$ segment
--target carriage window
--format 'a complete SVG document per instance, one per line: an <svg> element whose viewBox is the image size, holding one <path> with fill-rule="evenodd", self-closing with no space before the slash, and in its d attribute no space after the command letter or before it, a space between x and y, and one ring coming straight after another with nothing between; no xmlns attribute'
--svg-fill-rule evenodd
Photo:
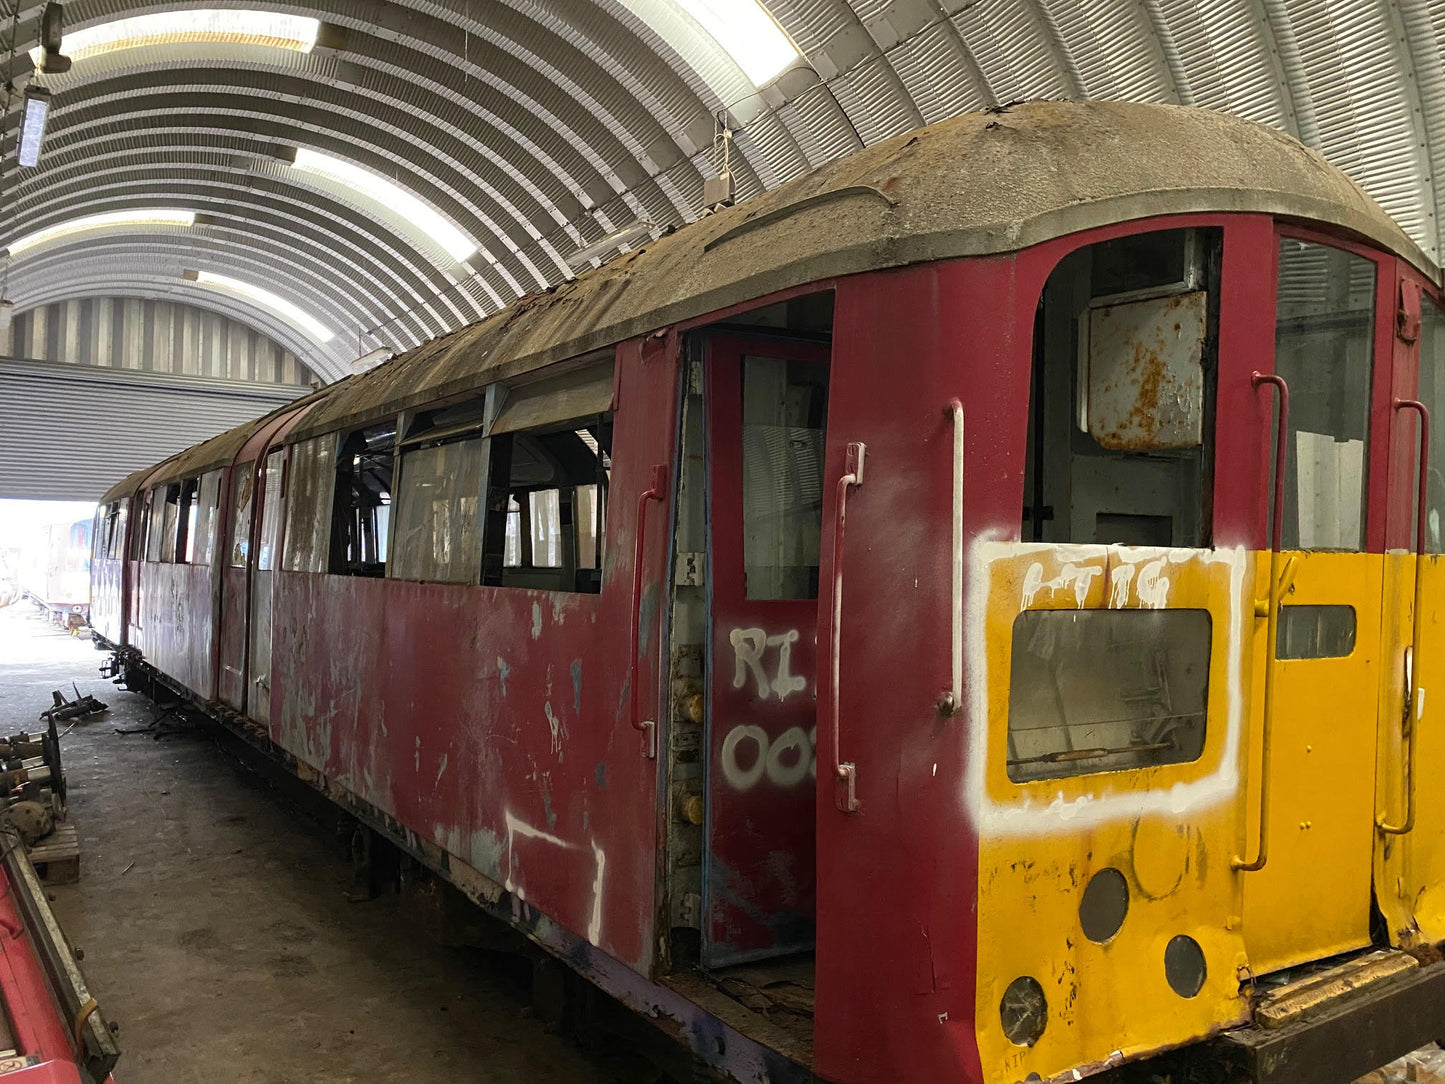
<svg viewBox="0 0 1445 1084"><path fill-rule="evenodd" d="M146 560L152 562L173 561L179 492L179 486L158 486L151 490L146 549Z"/></svg>
<svg viewBox="0 0 1445 1084"><path fill-rule="evenodd" d="M221 471L213 470L201 476L191 527L187 535L186 562L210 565L214 556L216 537L218 526Z"/></svg>
<svg viewBox="0 0 1445 1084"><path fill-rule="evenodd" d="M286 449L280 448L269 453L265 461L264 480L262 485L261 528L256 567L260 571L268 571L276 568L282 519L283 485Z"/></svg>
<svg viewBox="0 0 1445 1084"><path fill-rule="evenodd" d="M483 583L594 593L601 589L607 495L610 480L612 424L610 413L595 418L573 420L491 437L490 461L491 481L487 491L487 524Z"/></svg>
<svg viewBox="0 0 1445 1084"><path fill-rule="evenodd" d="M114 502L110 505L109 518L110 526L107 543L106 556L112 559L117 559L123 556L124 550L124 541L128 516L127 511L127 501L122 500Z"/></svg>
<svg viewBox="0 0 1445 1084"><path fill-rule="evenodd" d="M335 469L336 434L328 434L293 445L287 496L284 568L289 571L326 572L330 545Z"/></svg>
<svg viewBox="0 0 1445 1084"><path fill-rule="evenodd" d="M1421 326L1419 336L1419 363L1418 396L1429 410L1432 423L1426 513L1426 542L1430 553L1445 553L1445 313L1428 297L1422 297ZM1412 453L1416 446L1412 437Z"/></svg>
<svg viewBox="0 0 1445 1084"><path fill-rule="evenodd" d="M823 486L823 450L827 401L828 367L804 362L747 355L742 366L742 461L743 543L747 599L817 599Z"/></svg>
<svg viewBox="0 0 1445 1084"><path fill-rule="evenodd" d="M1013 626L1007 755L1008 777L1019 782L1183 763L1198 759L1204 748L1212 624L1208 610L1024 610Z"/></svg>
<svg viewBox="0 0 1445 1084"><path fill-rule="evenodd" d="M108 548L108 539L111 526L109 516L112 505L99 505L93 517L92 544L94 556L98 558L104 557Z"/></svg>
<svg viewBox="0 0 1445 1084"><path fill-rule="evenodd" d="M138 512L136 529L132 540L131 559L141 561L147 559L150 518L154 495L154 490L146 490L137 497Z"/></svg>
<svg viewBox="0 0 1445 1084"><path fill-rule="evenodd" d="M335 573L379 577L384 575L389 543L393 462L397 434L395 421L390 421L346 434L338 451L335 487L335 507L331 547L330 570Z"/></svg>
<svg viewBox="0 0 1445 1084"><path fill-rule="evenodd" d="M230 562L231 567L245 567L249 554L255 475L255 462L248 462L235 468L233 472L232 529L231 536L232 540Z"/></svg>
<svg viewBox="0 0 1445 1084"><path fill-rule="evenodd" d="M1035 317L1033 375L1021 536L1024 540L1189 547L1206 545L1210 535L1206 501L1217 346L1218 282L1222 232L1216 229L1178 229L1122 237L1084 247L1061 259L1044 286Z"/></svg>
<svg viewBox="0 0 1445 1084"><path fill-rule="evenodd" d="M199 485L198 479L185 479L180 485L176 528L177 532L172 559L180 563L189 563L192 550L192 540L194 535Z"/></svg>
<svg viewBox="0 0 1445 1084"><path fill-rule="evenodd" d="M390 572L392 578L445 583L478 583L482 561L481 526L485 442L479 436L406 451L401 459L395 532Z"/></svg>
<svg viewBox="0 0 1445 1084"><path fill-rule="evenodd" d="M1316 243L1282 238L1279 253L1275 370L1289 383L1291 399L1282 547L1287 548L1362 551L1364 544L1366 485L1374 326L1375 263L1361 256Z"/></svg>

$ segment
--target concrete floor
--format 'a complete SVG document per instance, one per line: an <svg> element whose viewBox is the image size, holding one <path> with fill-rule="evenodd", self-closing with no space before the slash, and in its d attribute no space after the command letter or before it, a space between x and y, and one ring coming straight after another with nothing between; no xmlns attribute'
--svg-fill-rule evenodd
<svg viewBox="0 0 1445 1084"><path fill-rule="evenodd" d="M70 787L70 816L81 842L81 879L77 885L52 887L54 911L74 945L84 952L83 968L106 1017L120 1025L119 1084L277 1084L367 1081L606 1084L653 1078L617 1051L589 1054L533 1017L513 962L481 951L443 948L426 936L416 912L396 896L350 903L351 870L336 842L318 822L297 815L264 781L203 732L159 739L114 731L145 724L155 710L145 698L114 688L95 672L103 657L88 643L49 629L25 607L0 608L0 735L32 728L54 690L74 682L111 705L110 713L76 725L61 744Z"/></svg>

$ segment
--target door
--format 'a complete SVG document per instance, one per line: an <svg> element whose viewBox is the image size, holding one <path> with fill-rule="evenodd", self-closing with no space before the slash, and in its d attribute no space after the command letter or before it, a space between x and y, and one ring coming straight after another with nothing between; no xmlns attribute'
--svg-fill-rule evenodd
<svg viewBox="0 0 1445 1084"><path fill-rule="evenodd" d="M259 488L261 495L261 518L258 543L256 547L251 597L249 666L248 715L260 723L269 724L271 711L271 663L273 594L279 558L286 453L284 448L277 448L267 455Z"/></svg>
<svg viewBox="0 0 1445 1084"><path fill-rule="evenodd" d="M1244 929L1251 970L1261 974L1370 944L1371 858L1375 827L1375 758L1382 645L1381 606L1385 557L1367 546L1372 423L1379 423L1374 405L1389 396L1388 365L1376 380L1378 268L1366 255L1287 236L1278 242L1275 371L1288 385L1289 413L1282 465L1270 440L1271 472L1283 468L1280 553L1259 555L1256 585L1260 613L1274 615L1256 621L1257 693L1272 752L1261 785L1268 790L1265 859L1258 870L1261 826L1257 794L1247 817Z"/></svg>
<svg viewBox="0 0 1445 1084"><path fill-rule="evenodd" d="M711 967L812 949L815 917L816 639L823 458L828 378L827 347L781 340L712 337L705 344L709 518L709 632L705 834L702 962Z"/></svg>

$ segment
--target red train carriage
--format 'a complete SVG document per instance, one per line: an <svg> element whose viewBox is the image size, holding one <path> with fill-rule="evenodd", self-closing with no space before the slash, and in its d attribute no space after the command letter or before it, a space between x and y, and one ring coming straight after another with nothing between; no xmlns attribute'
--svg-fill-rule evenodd
<svg viewBox="0 0 1445 1084"><path fill-rule="evenodd" d="M247 732L469 893L739 1080L970 1081L1070 1080L1203 1040L1258 1080L1344 1080L1442 1033L1441 971L1422 948L1445 938L1445 799L1420 784L1445 754L1423 699L1444 659L1434 641L1441 495L1426 433L1441 326L1437 270L1374 204L1326 162L1276 132L1210 112L1138 105L1047 103L961 118L871 147L128 479L109 494L94 565L97 632L141 666Z"/></svg>

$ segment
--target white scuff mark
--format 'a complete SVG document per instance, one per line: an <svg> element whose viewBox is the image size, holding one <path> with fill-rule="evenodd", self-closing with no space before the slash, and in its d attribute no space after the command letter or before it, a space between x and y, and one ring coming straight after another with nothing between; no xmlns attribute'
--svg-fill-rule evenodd
<svg viewBox="0 0 1445 1084"><path fill-rule="evenodd" d="M448 765L448 755L444 753L441 757L438 770L435 779L434 784L439 784L440 780Z"/></svg>
<svg viewBox="0 0 1445 1084"><path fill-rule="evenodd" d="M1065 563L1056 576L1048 580L1043 579L1043 564L1035 561L1029 568L1023 578L1021 610L1033 607L1038 595L1046 590L1052 593L1072 590L1077 607L1081 609L1085 607L1093 579L1105 573L1102 566Z"/></svg>
<svg viewBox="0 0 1445 1084"><path fill-rule="evenodd" d="M1416 717L1417 721L1423 718L1425 693L1424 687L1417 687L1416 692Z"/></svg>
<svg viewBox="0 0 1445 1084"><path fill-rule="evenodd" d="M1237 798L1240 786L1240 754L1245 726L1241 669L1246 633L1246 618L1253 619L1253 601L1245 581L1252 560L1245 548L1169 550L1149 547L1108 547L1008 541L1008 528L979 535L969 548L968 594L965 607L967 687L972 718L978 722L970 730L968 761L961 796L978 833L998 837L1036 837L1060 830L1062 824L1082 828L1132 820L1147 814L1165 814L1180 818ZM1097 777L1098 792L1067 800L1060 791L1035 799L1044 784L1029 784L1007 802L996 801L987 791L986 768L994 754L989 748L991 702L988 679L987 613L995 563L1012 564L1031 554L1045 555L1062 569L1059 575L1045 582L1042 561L1031 564L1024 581L1026 607L1031 585L1036 595L1046 587L1057 590L1076 585L1069 569L1079 569L1078 561L1117 560L1112 576L1117 579L1129 565L1147 565L1154 569L1146 594L1143 570L1135 577L1137 598L1147 606L1162 589L1167 599L1168 581L1160 575L1165 565L1189 562L1227 565L1229 573L1224 674L1226 698L1224 743L1215 769L1200 779L1145 791L1113 791L1107 776Z"/></svg>
<svg viewBox="0 0 1445 1084"><path fill-rule="evenodd" d="M532 612L531 637L534 641L540 638L542 630L542 616L540 604L536 602L532 603Z"/></svg>
<svg viewBox="0 0 1445 1084"><path fill-rule="evenodd" d="M420 757L421 741L419 736L415 740L415 751L414 755L415 769L419 773L420 763Z"/></svg>
<svg viewBox="0 0 1445 1084"><path fill-rule="evenodd" d="M549 700L544 705L544 712L551 732L551 752L560 753L562 749L563 741L567 735L566 727L560 718L555 714Z"/></svg>
<svg viewBox="0 0 1445 1084"><path fill-rule="evenodd" d="M937 770L937 765L935 762L932 766L932 776L936 778Z"/></svg>
<svg viewBox="0 0 1445 1084"><path fill-rule="evenodd" d="M1137 592L1140 601L1146 606L1157 609L1164 608L1168 602L1171 580L1163 575L1164 563L1163 559L1157 559L1145 565L1138 573Z"/></svg>
<svg viewBox="0 0 1445 1084"><path fill-rule="evenodd" d="M506 845L506 869L503 887L518 900L526 902L526 889L516 880L515 842L518 837L532 839L567 850L581 850L583 845L571 843L552 833L529 824L508 811L504 815L507 832ZM605 853L593 839L588 842L595 866L592 888L592 899L586 935L590 943L600 946L601 940L603 891L606 859Z"/></svg>

